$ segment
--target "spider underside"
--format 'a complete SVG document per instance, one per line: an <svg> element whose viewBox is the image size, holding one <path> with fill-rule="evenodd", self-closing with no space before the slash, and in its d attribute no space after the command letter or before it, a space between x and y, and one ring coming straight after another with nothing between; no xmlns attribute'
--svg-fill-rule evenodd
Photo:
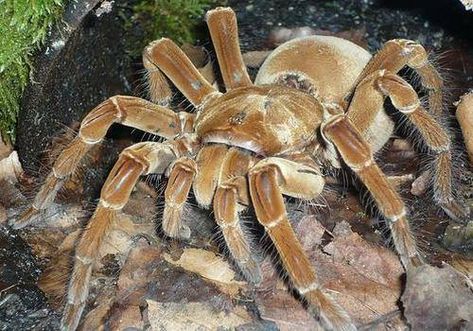
<svg viewBox="0 0 473 331"><path fill-rule="evenodd" d="M258 263L252 254L249 241L241 227L239 213L252 205L257 219L273 242L291 282L324 328L331 330L352 330L357 329L348 315L318 283L316 275L289 222L283 195L311 201L321 195L325 183L323 174L328 169L346 168L354 172L369 191L390 228L395 247L406 270L423 263L410 228L404 203L374 160L372 154L381 149L393 133L394 123L382 108L386 97L417 131L424 145L433 156L431 169L434 200L454 219L463 219L467 212L455 202L452 191L452 153L449 133L434 117L443 115L442 80L420 44L408 40L390 39L374 57L362 48L344 39L325 36L303 37L286 42L271 53L261 67L254 82L250 80L240 53L236 16L230 8L217 8L208 12L206 17L226 91L221 93L203 77L179 47L166 38L153 42L144 50L143 61L149 73L152 102L129 96L114 96L93 109L83 120L77 136L61 153L32 204L12 225L21 228L37 220L41 210L48 208L63 184L77 167L81 159L93 145L100 143L112 123L120 123L167 139L162 143L144 142L132 145L123 151L102 188L99 203L76 248L74 269L70 281L65 310L61 323L62 329L73 330L77 328L87 299L91 274L100 247L111 228L112 221L127 202L134 186L143 174L166 174L169 178L166 189L162 228L172 238L188 238L192 231L180 221L191 187L199 206L212 209L232 258L248 281L258 283L261 279ZM196 109L196 113L176 112L168 108L172 93L162 73L177 87ZM420 76L422 85L428 92L428 108L422 105L415 89L397 73L407 65Z"/></svg>

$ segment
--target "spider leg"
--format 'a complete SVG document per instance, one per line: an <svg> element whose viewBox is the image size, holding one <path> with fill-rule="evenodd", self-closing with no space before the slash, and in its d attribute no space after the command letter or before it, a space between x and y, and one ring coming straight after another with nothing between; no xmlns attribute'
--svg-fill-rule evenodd
<svg viewBox="0 0 473 331"><path fill-rule="evenodd" d="M203 146L199 152L196 159L198 171L193 184L193 191L199 205L205 208L210 208L220 176L221 166L226 155L227 154L228 146L223 144L214 144Z"/></svg>
<svg viewBox="0 0 473 331"><path fill-rule="evenodd" d="M142 57L143 65L146 70L146 78L147 80L149 97L152 102L165 107L169 107L172 97L172 91L164 74L148 59L146 51L144 51Z"/></svg>
<svg viewBox="0 0 473 331"><path fill-rule="evenodd" d="M54 164L52 170L41 187L32 204L18 219L12 221L12 226L17 229L25 226L33 222L38 218L40 211L46 209L53 201L58 191L69 177L75 170L86 153L95 145L101 142L112 123L118 123L145 131L166 138L172 138L181 133L183 128L188 128L193 120L193 115L178 114L169 109L139 98L126 96L116 96L106 100L91 111L82 121L78 134L73 140L61 153Z"/></svg>
<svg viewBox="0 0 473 331"><path fill-rule="evenodd" d="M182 50L172 41L166 38L162 38L149 44L144 51L144 56L147 62L151 63L164 73L194 106L201 107L209 97L220 94L203 76L192 63Z"/></svg>
<svg viewBox="0 0 473 331"><path fill-rule="evenodd" d="M247 71L241 54L239 42L237 21L235 13L231 8L218 7L218 8L208 11L206 15L206 19L217 56L223 79L225 85L227 90L234 89L240 87L252 86L253 85Z"/></svg>
<svg viewBox="0 0 473 331"><path fill-rule="evenodd" d="M358 176L370 192L377 204L380 211L388 220L393 238L394 244L399 254L404 267L408 269L412 266L417 266L423 263L421 255L418 251L415 239L412 233L407 219L405 206L401 198L381 170L374 161L372 152L370 146L349 119L343 115L333 117L327 122L323 124L322 129L323 136L336 146L341 156L345 162Z"/></svg>
<svg viewBox="0 0 473 331"><path fill-rule="evenodd" d="M250 170L249 181L251 197L258 221L262 224L275 246L281 258L283 265L296 289L307 301L310 307L326 329L333 330L356 330L348 315L330 296L318 283L315 272L301 245L296 236L288 219L282 193L288 194L295 193L299 196L304 195L308 198L313 198L320 193L323 187L323 177L311 168L289 160L274 158L270 158L260 162Z"/></svg>
<svg viewBox="0 0 473 331"><path fill-rule="evenodd" d="M251 156L243 152L237 148L231 148L226 154L221 167L219 182L214 198L214 209L215 219L221 230L230 253L233 259L246 278L251 282L255 284L260 283L261 279L261 272L244 231L240 222L239 212L248 206L249 200L246 175L250 166L253 161Z"/></svg>
<svg viewBox="0 0 473 331"><path fill-rule="evenodd" d="M468 213L453 199L452 184L452 158L450 138L445 128L440 125L431 114L427 112L421 104L417 94L410 84L399 76L385 70L381 70L372 74L360 83L348 111L347 116L362 133L370 126L375 115L382 109L385 96L390 98L395 108L406 116L411 123L418 131L424 143L434 156L433 167L433 178L434 198L451 218L458 220L466 218Z"/></svg>
<svg viewBox="0 0 473 331"><path fill-rule="evenodd" d="M175 160L178 154L175 142L163 143L145 142L136 144L124 150L110 173L101 191L100 200L95 211L83 233L76 249L74 267L67 294L67 302L61 323L61 330L75 330L78 324L88 296L90 279L94 263L97 258L101 246L110 231L113 221L118 213L126 204L133 188L141 175L152 173L163 173L168 166Z"/></svg>
<svg viewBox="0 0 473 331"><path fill-rule="evenodd" d="M473 106L473 90L470 90L469 92L460 97L460 99L457 104L456 117L460 125L463 137L467 150L471 164L473 161Z"/></svg>
<svg viewBox="0 0 473 331"><path fill-rule="evenodd" d="M395 39L387 41L381 50L376 53L360 75L358 81L362 80L371 74L378 70L384 69L396 74L406 65L411 68L420 76L422 85L428 90L429 98L429 110L436 114L443 114L443 80L433 64L429 61L427 53L422 45L411 40L401 39Z"/></svg>
<svg viewBox="0 0 473 331"><path fill-rule="evenodd" d="M165 191L165 203L162 224L163 231L170 237L174 238L178 237L188 239L190 236L191 232L188 226L182 223L182 216L185 204L187 200L197 169L197 165L195 161L187 157L182 157L175 162L172 166L169 177L168 184Z"/></svg>

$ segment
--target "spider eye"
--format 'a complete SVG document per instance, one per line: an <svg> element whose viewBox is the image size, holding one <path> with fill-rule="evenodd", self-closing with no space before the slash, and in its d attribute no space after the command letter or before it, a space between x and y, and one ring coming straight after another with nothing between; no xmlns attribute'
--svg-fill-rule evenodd
<svg viewBox="0 0 473 331"><path fill-rule="evenodd" d="M229 119L229 123L235 125L239 125L243 124L245 117L246 119L247 113L243 111L241 111L236 114L230 117Z"/></svg>

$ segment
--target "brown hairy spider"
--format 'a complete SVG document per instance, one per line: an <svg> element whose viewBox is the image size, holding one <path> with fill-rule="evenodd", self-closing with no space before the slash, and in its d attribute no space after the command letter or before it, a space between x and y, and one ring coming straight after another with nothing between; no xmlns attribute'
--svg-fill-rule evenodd
<svg viewBox="0 0 473 331"><path fill-rule="evenodd" d="M76 248L74 268L68 289L67 302L61 324L64 330L76 329L86 302L92 270L100 246L108 234L113 220L127 202L134 186L143 174L165 174L170 178L165 193L165 203L162 227L169 237L189 237L191 230L181 222L183 208L192 186L197 201L204 209L213 205L216 222L220 227L232 257L248 280L256 283L260 281L260 272L240 223L239 213L252 203L257 218L275 245L291 283L327 330L356 330L349 316L318 283L316 275L289 222L283 195L310 201L320 195L325 185L321 169L347 167L352 170L371 193L380 211L388 221L395 247L406 270L423 263L408 221L403 201L373 159L373 153L379 150L392 135L394 124L382 106L388 96L394 106L416 129L433 156L432 169L434 199L451 217L463 219L465 211L452 199L452 160L450 136L432 115L442 113L442 81L437 71L428 61L426 52L422 46L410 40L391 40L374 56L350 41L329 36L311 36L288 41L272 52L262 65L254 83L250 79L240 53L236 17L231 8L218 8L208 12L206 18L226 89L225 93L220 92L205 80L179 47L167 38L153 42L144 50L144 66L151 71L150 84L155 103L131 96L114 96L96 107L83 120L77 136L61 153L31 206L13 225L17 229L31 223L51 204L57 192L90 148L101 141L112 123L121 123L165 138L166 142L142 142L127 148L122 152L101 190L100 201ZM161 73L162 71L197 109L195 113L175 112L167 107L171 93ZM406 65L420 75L422 86L428 90L428 111L423 107L414 88L397 74Z"/></svg>

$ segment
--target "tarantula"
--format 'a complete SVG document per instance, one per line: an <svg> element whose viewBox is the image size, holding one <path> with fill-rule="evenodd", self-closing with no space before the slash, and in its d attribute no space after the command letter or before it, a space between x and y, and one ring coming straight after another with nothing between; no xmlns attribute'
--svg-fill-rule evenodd
<svg viewBox="0 0 473 331"><path fill-rule="evenodd" d="M232 257L246 278L255 283L260 282L260 271L241 226L238 214L252 204L257 218L273 242L291 282L326 329L355 330L354 325L347 314L318 283L316 275L289 222L283 195L310 201L320 195L324 187L324 170L345 167L354 172L370 192L383 216L387 219L395 247L406 270L424 263L409 225L405 204L374 160L372 155L383 146L393 133L394 122L382 107L387 96L395 107L417 130L422 140L433 156L432 169L434 199L453 218L464 218L465 211L455 202L452 192L452 160L450 136L432 115L442 113L442 79L428 59L426 52L420 44L407 40L389 40L375 56L349 41L329 36L311 36L288 41L272 52L261 66L254 83L250 79L240 53L236 16L230 8L217 8L207 13L206 18L217 57L226 91L221 93L204 78L177 45L165 38L152 42L144 51L144 66L151 71L151 87L155 103L131 96L113 96L95 108L83 119L77 136L61 153L31 206L12 224L17 229L31 223L51 204L57 192L90 148L101 141L112 123L119 123L166 138L165 142L141 142L123 150L102 188L99 202L76 248L74 268L68 289L67 302L61 323L63 329L73 330L77 327L87 298L92 270L100 246L109 232L113 219L128 201L131 191L141 176L148 174L165 174L170 178L166 189L162 228L169 237L190 237L190 229L180 221L184 205L192 188L199 206L213 208L216 222L220 228ZM196 113L176 112L168 108L171 93L161 72L171 80L196 109ZM422 86L428 90L428 112L422 105L414 88L397 74L406 65L420 75Z"/></svg>

